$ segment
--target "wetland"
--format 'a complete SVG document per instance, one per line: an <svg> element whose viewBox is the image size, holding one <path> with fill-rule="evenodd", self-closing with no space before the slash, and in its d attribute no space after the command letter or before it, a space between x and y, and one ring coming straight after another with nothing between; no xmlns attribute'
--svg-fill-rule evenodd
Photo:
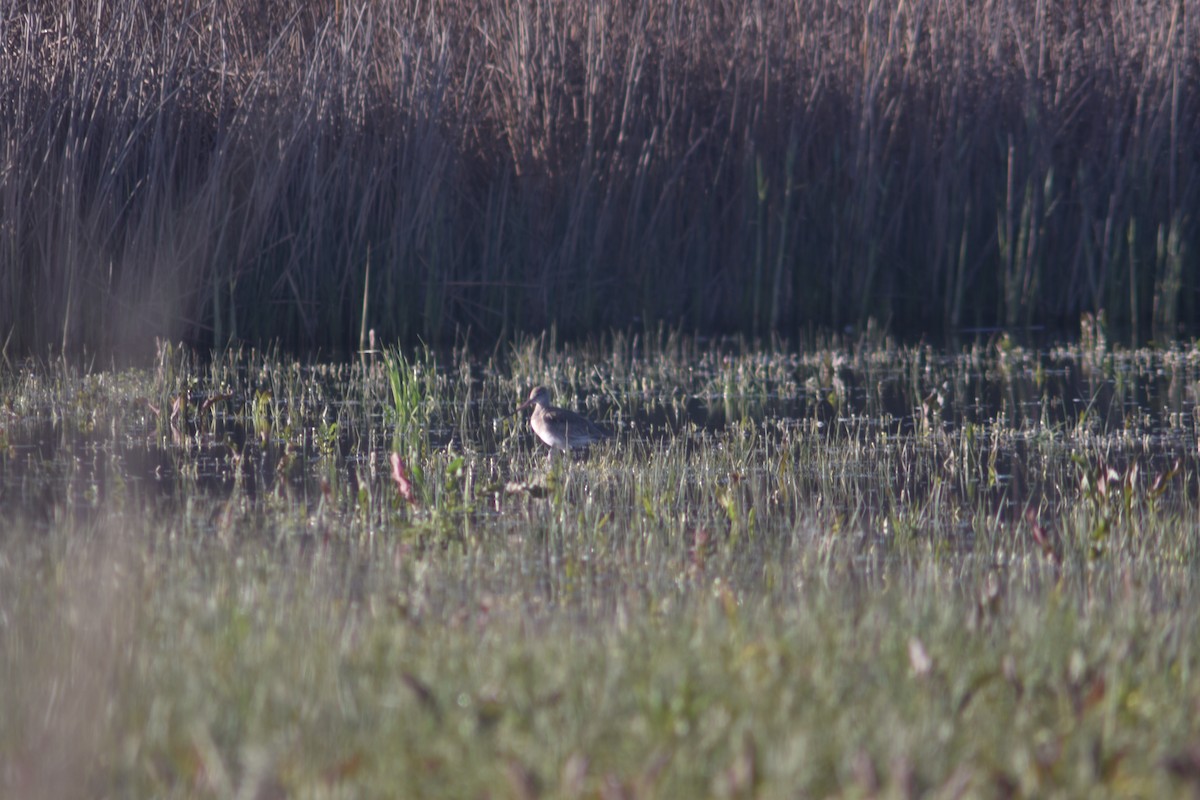
<svg viewBox="0 0 1200 800"><path fill-rule="evenodd" d="M0 377L0 784L6 796L305 797L670 797L1176 795L1200 785L1198 634L1200 351L1194 344L1124 351L1101 341L1028 349L1002 337L949 349L837 340L799 347L655 331L560 346L550 336L519 338L491 353L388 348L349 362L310 361L249 348L205 354L163 343L147 368L96 370L61 361L9 365ZM585 453L551 455L514 410L536 384L614 434Z"/></svg>

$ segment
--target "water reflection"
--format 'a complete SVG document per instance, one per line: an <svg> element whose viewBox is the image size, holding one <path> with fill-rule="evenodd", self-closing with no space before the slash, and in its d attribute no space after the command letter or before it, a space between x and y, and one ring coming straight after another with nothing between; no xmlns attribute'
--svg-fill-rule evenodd
<svg viewBox="0 0 1200 800"><path fill-rule="evenodd" d="M1095 357L1064 350L984 356L975 351L945 356L927 349L850 357L754 354L739 356L704 354L695 365L660 369L655 389L639 378L639 364L594 368L605 388L581 388L569 399L617 431L618 447L635 448L651 459L666 446L679 445L688 456L744 438L747 471L772 471L780 453L807 441L814 446L871 448L895 465L888 487L866 461L842 476L867 503L882 504L881 496L923 497L947 483L968 503L984 491L999 505L1029 505L1065 490L1046 483L1047 459L1068 459L1073 442L1102 440L1105 461L1120 472L1136 460L1146 475L1196 457L1200 356L1176 350ZM47 515L57 502L85 508L113 496L144 503L171 503L196 493L221 499L239 491L252 500L275 492L315 507L333 482L343 483L352 495L380 474L395 431L384 392L372 404L351 373L311 368L302 378L305 395L276 402L273 418L262 411L262 389L198 389L169 421L138 402L84 425L50 404L8 417L0 441L0 507ZM459 453L487 463L499 481L515 455L532 449L522 420L504 420L513 399L498 370L473 364L444 379L464 384L430 415L427 451Z"/></svg>

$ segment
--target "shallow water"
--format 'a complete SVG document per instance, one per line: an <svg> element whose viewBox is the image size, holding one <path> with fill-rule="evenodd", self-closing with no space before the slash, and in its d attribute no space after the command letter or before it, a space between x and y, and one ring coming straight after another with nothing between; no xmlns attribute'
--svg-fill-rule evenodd
<svg viewBox="0 0 1200 800"><path fill-rule="evenodd" d="M631 465L648 466L665 451L678 447L683 473L706 469L705 452L732 451L733 474L777 485L781 458L799 475L791 490L812 492L811 502L828 501L829 475L803 477L814 452L827 456L819 465L837 464L841 495L831 501L881 513L899 501L918 502L941 490L999 513L1060 501L1078 493L1061 478L1103 468L1124 477L1134 464L1145 480L1196 460L1200 353L1190 350L1098 354L1059 348L1033 352L969 351L950 355L926 349L834 353L707 352L693 363L656 359L599 359L583 367L586 356L561 356L539 380L555 387L559 402L588 414L613 430ZM250 365L234 362L206 383L205 367L178 368L175 385L188 385L188 402L173 418L137 391L161 391L163 380L149 375L97 389L95 378L58 378L58 394L24 392L18 375L10 379L0 450L0 509L45 519L59 503L82 510L113 499L170 508L202 498L282 496L313 509L329 496L332 483L353 497L368 483L386 484L388 452L399 447L387 389L356 367ZM438 390L427 410L417 458L462 456L476 480L487 485L527 478L539 469L541 448L511 411L524 391L523 375L459 358L436 368ZM1176 491L1196 496L1196 469L1181 469ZM1070 466L1082 454L1089 466ZM858 454L837 462L838 451Z"/></svg>

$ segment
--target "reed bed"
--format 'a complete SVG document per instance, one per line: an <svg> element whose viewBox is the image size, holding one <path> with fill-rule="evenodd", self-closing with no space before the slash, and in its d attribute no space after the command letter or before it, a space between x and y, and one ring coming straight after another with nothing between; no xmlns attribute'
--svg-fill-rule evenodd
<svg viewBox="0 0 1200 800"><path fill-rule="evenodd" d="M688 329L798 338L819 330L880 326L908 336L980 327L1073 326L1083 312L1101 312L1122 339L1169 341L1198 322L1196 248L1198 100L1195 50L1200 24L1189 3L838 3L821 1L708 3L398 2L249 3L214 0L66 5L20 0L0 8L0 337L6 354L64 352L145 358L156 336L206 345L245 341L341 351L363 346L368 328L389 341L505 340L514 332L555 327L565 337L662 321Z"/></svg>

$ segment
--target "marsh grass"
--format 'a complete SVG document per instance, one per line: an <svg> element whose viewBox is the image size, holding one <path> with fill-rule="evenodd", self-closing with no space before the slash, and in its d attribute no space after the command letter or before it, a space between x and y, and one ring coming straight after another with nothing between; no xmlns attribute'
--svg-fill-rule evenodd
<svg viewBox="0 0 1200 800"><path fill-rule="evenodd" d="M0 342L9 357L60 352L143 357L156 336L219 346L242 341L350 352L369 328L389 340L447 343L464 330L480 343L557 325L566 338L643 323L801 338L815 330L880 325L908 334L988 326L1056 325L1102 310L1122 339L1168 341L1197 320L1195 252L1197 185L1197 18L1186 3L967 4L789 3L376 3L116 3L66 6L23 0L0 8L0 176Z"/></svg>
<svg viewBox="0 0 1200 800"><path fill-rule="evenodd" d="M5 794L24 796L565 796L843 796L951 794L1179 794L1195 779L1197 677L1197 350L1058 349L1036 352L1001 343L951 354L886 345L777 353L663 332L564 348L547 338L524 338L490 357L393 351L375 363L306 364L271 351L233 350L206 359L163 345L153 369L91 374L64 363L5 372L0 479L0 776ZM617 435L582 458L549 460L521 419L504 417L534 383L552 386L559 402L598 418ZM419 437L404 455L421 469L420 504L405 502L389 477L388 456ZM395 383L416 386L424 432L401 427ZM183 398L174 419L151 409L169 398Z"/></svg>

